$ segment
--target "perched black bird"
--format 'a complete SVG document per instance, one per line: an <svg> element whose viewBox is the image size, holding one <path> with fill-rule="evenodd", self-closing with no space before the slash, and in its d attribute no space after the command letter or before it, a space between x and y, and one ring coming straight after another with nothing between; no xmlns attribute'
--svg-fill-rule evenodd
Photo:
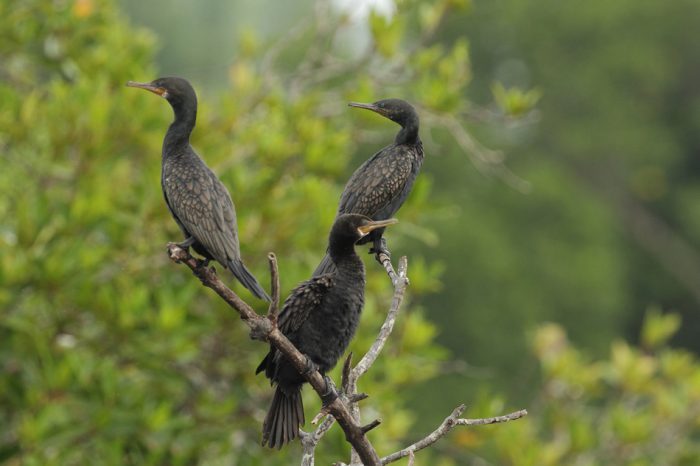
<svg viewBox="0 0 700 466"><path fill-rule="evenodd" d="M382 149L365 162L356 170L347 183L340 199L337 215L352 213L362 214L374 220L382 220L392 217L399 209L407 197L421 168L424 156L422 144L418 134L419 126L419 118L414 108L408 103L399 99L387 99L368 104L351 102L349 106L371 110L399 124L401 128L395 138L394 143ZM372 253L389 252L382 237L384 228L375 230L357 244L373 243ZM333 270L333 263L327 253L313 274L317 276Z"/></svg>
<svg viewBox="0 0 700 466"><path fill-rule="evenodd" d="M337 217L330 233L328 251L335 268L333 272L314 277L298 285L286 300L278 318L279 330L307 357L311 367L317 368L323 375L334 366L349 344L356 330L364 301L365 273L362 259L355 253L354 245L357 241L380 228L396 223L395 219L373 221L363 215L348 214ZM281 353L272 347L257 369L256 374L264 370L266 375L277 387L263 426L263 437L262 444L280 448L285 444L297 437L299 428L305 422L300 389L305 380L302 376Z"/></svg>
<svg viewBox="0 0 700 466"><path fill-rule="evenodd" d="M208 260L214 259L230 270L238 280L258 298L270 301L269 297L256 279L243 264L240 254L235 207L226 188L192 148L188 140L196 122L197 102L195 91L187 80L176 77L158 78L150 83L127 82L127 86L145 89L166 99L173 109L175 118L165 135L162 152L162 171L161 182L166 204L186 239L179 245L185 249L190 246Z"/></svg>

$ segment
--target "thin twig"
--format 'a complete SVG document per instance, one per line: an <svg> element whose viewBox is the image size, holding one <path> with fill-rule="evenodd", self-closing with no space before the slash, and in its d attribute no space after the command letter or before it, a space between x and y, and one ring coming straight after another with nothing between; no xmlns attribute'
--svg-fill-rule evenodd
<svg viewBox="0 0 700 466"><path fill-rule="evenodd" d="M357 379L369 369L381 351L392 330L407 286L409 282L407 275L408 262L406 257L402 257L399 261L399 269L397 274L388 255L381 253L377 256L379 261L383 265L395 288L394 297L386 318L375 341L368 352L356 367L352 370L352 352L346 358L343 368L341 382L341 397L350 408L354 421L359 424L360 416L358 401L368 398L365 393L357 393ZM304 458L301 466L312 466L315 447L321 438L334 422L333 418L329 416L323 422L312 434L307 434L304 446ZM354 448L351 453L351 464L358 464L361 460ZM373 428L380 424L381 420L376 420L367 425ZM325 414L323 410L313 419L317 421ZM336 463L340 465L345 463Z"/></svg>
<svg viewBox="0 0 700 466"><path fill-rule="evenodd" d="M390 256L384 252L380 252L377 256L377 260L385 269L394 287L396 287L398 277L392 265Z"/></svg>
<svg viewBox="0 0 700 466"><path fill-rule="evenodd" d="M403 449L382 458L380 464L385 465L412 454L433 444L443 437L456 426L461 425L473 426L507 422L521 418L527 415L527 410L521 410L505 415L496 417L481 419L466 419L460 418L466 407L462 404L453 410L453 411L441 424L441 425L430 434L422 439Z"/></svg>
<svg viewBox="0 0 700 466"><path fill-rule="evenodd" d="M350 379L350 375L352 367L353 352L350 352L347 357L344 363L342 372L341 381L341 389L347 393L348 384Z"/></svg>
<svg viewBox="0 0 700 466"><path fill-rule="evenodd" d="M406 256L402 256L399 260L398 272L395 271L389 257L385 254L381 253L377 256L385 269L394 286L394 294L391 306L377 337L370 348L360 361L350 372L347 378L347 383L345 389L345 395L350 396L357 393L357 380L373 365L384 346L393 329L406 289L409 283L407 275L408 262ZM350 408L355 422L360 422L360 409L358 403L351 403ZM351 453L351 464L357 464L360 460L358 452L353 450Z"/></svg>
<svg viewBox="0 0 700 466"><path fill-rule="evenodd" d="M398 273L395 273L389 260L383 261L388 274L394 283L395 289L391 307L376 339L368 351L354 368L351 372L349 379L352 384L356 383L358 378L365 373L375 361L385 344L392 331L408 284L407 271L408 265L406 255L399 259Z"/></svg>
<svg viewBox="0 0 700 466"><path fill-rule="evenodd" d="M498 177L507 184L520 192L526 193L530 191L531 187L530 183L514 174L505 164L505 157L502 152L486 148L475 139L453 115L440 115L432 113L425 109L421 109L421 114L425 115L426 121L431 121L447 129L465 154L470 158L473 164L481 173L494 175Z"/></svg>
<svg viewBox="0 0 700 466"><path fill-rule="evenodd" d="M278 266L275 254L271 252L267 254L270 268L271 292L272 295L267 317L276 323L277 315L279 310L280 292L280 284Z"/></svg>
<svg viewBox="0 0 700 466"><path fill-rule="evenodd" d="M361 428L364 433L366 433L372 430L380 425L382 421L381 419L375 419L375 420L366 425L362 426Z"/></svg>
<svg viewBox="0 0 700 466"><path fill-rule="evenodd" d="M457 425L471 426L484 425L507 422L521 418L528 414L527 410L524 409L504 415L489 418L467 419L461 418L457 420Z"/></svg>
<svg viewBox="0 0 700 466"><path fill-rule="evenodd" d="M324 420L321 423L313 432L309 433L300 430L300 437L303 450L301 466L314 466L315 454L315 449L318 443L328 430L332 427L335 422L335 418L332 416L326 416Z"/></svg>
<svg viewBox="0 0 700 466"><path fill-rule="evenodd" d="M291 44L299 39L306 33L313 23L309 17L299 22L267 48L267 52L265 53L260 61L260 74L263 78L263 82L268 89L272 87L274 74L273 69L275 65L275 61L282 52Z"/></svg>

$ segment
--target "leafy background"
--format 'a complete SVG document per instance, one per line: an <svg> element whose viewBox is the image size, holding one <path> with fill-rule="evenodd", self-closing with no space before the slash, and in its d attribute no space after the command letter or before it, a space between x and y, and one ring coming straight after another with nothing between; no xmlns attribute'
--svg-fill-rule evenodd
<svg viewBox="0 0 700 466"><path fill-rule="evenodd" d="M301 452L297 444L277 453L259 447L259 428L272 390L253 371L266 348L251 341L235 315L164 255L164 244L180 236L159 191L160 145L172 111L155 96L123 87L126 80L174 74L188 77L199 91L201 107L193 144L232 192L237 205L243 256L259 278L266 278L265 253L277 252L285 291L307 277L320 258L341 188L354 167L392 139L397 129L391 122L346 107L346 101L401 96L419 107L427 156L421 178L388 237L395 255L409 255L411 284L408 303L386 350L359 388L371 394L362 413L385 421L369 435L382 455L425 435L459 403L466 402L470 418L527 407L531 415L513 424L456 430L433 449L417 454L418 464L521 465L693 465L700 462L700 366L697 362L700 294L699 87L700 6L689 0L672 2L592 1L581 4L536 0L412 0L375 2L373 10L339 1L318 3L71 0L19 0L0 4L0 191L0 463L13 465L134 464L268 465L297 463ZM391 292L388 281L368 255L368 301L353 352L367 348L383 318ZM336 427L318 448L319 465L347 459L347 446ZM319 408L314 395L306 392L307 418ZM240 286L234 288L263 310Z"/></svg>

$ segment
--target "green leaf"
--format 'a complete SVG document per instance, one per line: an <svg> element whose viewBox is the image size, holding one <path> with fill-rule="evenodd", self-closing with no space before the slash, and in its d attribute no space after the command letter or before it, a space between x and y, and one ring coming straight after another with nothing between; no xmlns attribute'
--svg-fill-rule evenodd
<svg viewBox="0 0 700 466"><path fill-rule="evenodd" d="M649 349L656 349L667 343L670 338L677 332L681 324L681 319L679 315L674 313L663 313L659 308L650 308L646 313L642 329L642 344Z"/></svg>

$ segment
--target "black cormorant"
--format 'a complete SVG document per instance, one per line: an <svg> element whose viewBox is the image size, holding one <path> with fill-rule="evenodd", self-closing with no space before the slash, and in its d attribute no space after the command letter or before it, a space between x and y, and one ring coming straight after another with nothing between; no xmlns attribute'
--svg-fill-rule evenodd
<svg viewBox="0 0 700 466"><path fill-rule="evenodd" d="M422 144L418 134L419 128L419 117L414 108L402 99L385 99L370 104L350 102L349 106L371 110L399 124L401 128L395 138L394 143L382 149L365 162L356 170L347 183L341 196L337 214L355 213L364 215L374 220L382 220L392 217L399 209L407 197L421 168L424 156ZM384 228L375 230L357 244L373 243L372 253L389 252L382 238ZM333 270L333 264L327 253L313 274L317 276Z"/></svg>
<svg viewBox="0 0 700 466"><path fill-rule="evenodd" d="M335 266L332 272L314 277L298 285L286 300L278 318L279 329L308 359L323 375L334 366L349 344L356 330L364 301L365 275L363 263L354 250L355 243L378 229L396 223L395 219L373 221L366 216L355 214L343 214L336 219L329 235L328 253ZM305 422L300 389L306 380L281 353L272 347L257 369L256 374L264 370L267 377L277 385L273 399L263 425L263 437L262 444L280 448L285 444L297 437L299 428Z"/></svg>
<svg viewBox="0 0 700 466"><path fill-rule="evenodd" d="M239 281L257 297L269 301L269 297L257 280L243 264L240 254L235 207L226 188L192 148L188 140L196 122L197 102L195 91L186 79L175 77L165 77L146 83L128 81L127 86L145 89L166 99L173 109L175 117L166 134L163 143L161 184L167 206L185 236L185 241L179 244L186 249L190 246L208 260L214 259L230 270Z"/></svg>

